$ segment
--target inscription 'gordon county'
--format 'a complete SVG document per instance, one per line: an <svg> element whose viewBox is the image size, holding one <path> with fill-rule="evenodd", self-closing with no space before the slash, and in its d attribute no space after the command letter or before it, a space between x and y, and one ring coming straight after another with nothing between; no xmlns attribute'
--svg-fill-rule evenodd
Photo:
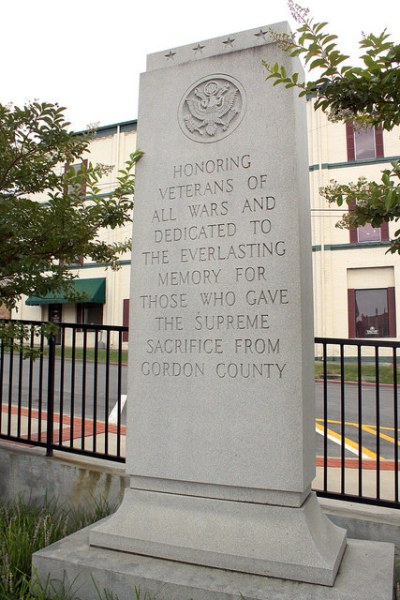
<svg viewBox="0 0 400 600"><path fill-rule="evenodd" d="M186 92L181 101L178 112L178 119L182 132L190 139L196 142L207 143L216 141L224 138L234 131L241 121L245 110L245 95L243 87L239 81L226 74L214 74L201 79L192 85Z"/></svg>
<svg viewBox="0 0 400 600"><path fill-rule="evenodd" d="M286 348L276 324L278 315L289 305L290 289L273 285L274 273L280 270L276 262L286 261L286 242L275 211L282 201L268 194L268 175L264 172L256 174L250 171L252 163L250 154L240 154L219 158L200 157L188 163L170 164L173 183L164 178L161 185L155 180L155 202L150 217L152 247L141 252L145 266L155 267L147 271L150 287L139 296L140 308L145 311L154 328L144 343L141 373L146 377L198 378L215 375L219 380L250 379L281 380L287 378ZM230 179L213 181L216 172L233 171ZM215 193L215 199L193 203L192 198ZM246 193L235 198L236 186ZM191 180L201 176L203 180L194 184ZM233 332L233 336L221 337L224 332ZM197 302L197 310L192 309Z"/></svg>

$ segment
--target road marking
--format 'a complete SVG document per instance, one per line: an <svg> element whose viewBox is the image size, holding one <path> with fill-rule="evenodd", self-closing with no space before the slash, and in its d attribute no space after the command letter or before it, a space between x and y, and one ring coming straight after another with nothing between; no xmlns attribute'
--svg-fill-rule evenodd
<svg viewBox="0 0 400 600"><path fill-rule="evenodd" d="M114 424L115 426L118 422L118 401L117 401L114 406L110 413L108 420L109 424ZM121 415L123 410L127 399L127 395L123 394L121 395L120 410Z"/></svg>
<svg viewBox="0 0 400 600"><path fill-rule="evenodd" d="M343 425L350 426L357 428L359 427L359 423L357 422L353 422L345 421ZM327 423L341 425L342 423L342 421L338 420L329 419L328 418ZM321 418L317 418L316 421L323 423L325 419Z"/></svg>
<svg viewBox="0 0 400 600"><path fill-rule="evenodd" d="M380 429L382 431L395 431L395 427L383 426L381 424ZM352 426L358 428L360 423L356 422L352 422L346 421L343 423L347 426ZM338 420L328 419L327 422L331 424L336 424L341 425L342 421ZM373 425L362 425L361 428L369 427L373 428L377 426ZM321 418L316 418L316 421L319 422L323 423L325 419Z"/></svg>
<svg viewBox="0 0 400 600"><path fill-rule="evenodd" d="M371 434L376 436L377 434L377 427L372 425L364 425L363 424L362 429ZM395 444L395 439L392 437L387 435L380 430L379 435L379 437L393 444ZM400 445L400 440L397 441L398 445Z"/></svg>
<svg viewBox="0 0 400 600"><path fill-rule="evenodd" d="M350 452L358 456L360 452L359 449L359 445L355 442L348 438L344 438L344 447ZM327 428L326 431L327 438L331 441L341 446L342 444L342 436L331 429ZM361 447L361 456L363 459L372 460L370 459L377 460L377 455L365 447ZM315 429L317 433L323 436L325 435L325 427L316 422Z"/></svg>

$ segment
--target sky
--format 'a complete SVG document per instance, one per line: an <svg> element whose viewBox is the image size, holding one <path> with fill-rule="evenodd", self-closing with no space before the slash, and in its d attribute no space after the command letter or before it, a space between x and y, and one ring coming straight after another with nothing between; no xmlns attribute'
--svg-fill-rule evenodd
<svg viewBox="0 0 400 600"><path fill-rule="evenodd" d="M137 118L139 75L146 67L146 55L152 53L287 20L293 30L297 27L290 14L286 0L140 0L68 0L62 3L55 0L3 0L1 10L0 61L0 103L12 103L19 105L32 100L56 102L67 108L66 114L73 130L83 130L90 124L108 125ZM316 21L329 21L329 32L338 34L340 49L355 58L358 54L358 43L363 32L377 34L386 28L395 42L400 43L400 0L382 0L378 3L366 0L304 0L301 5L310 9L310 13Z"/></svg>

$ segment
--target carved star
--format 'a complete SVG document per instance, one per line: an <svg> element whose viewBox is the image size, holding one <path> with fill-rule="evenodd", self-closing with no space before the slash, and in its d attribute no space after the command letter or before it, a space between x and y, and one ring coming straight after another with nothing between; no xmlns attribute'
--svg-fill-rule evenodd
<svg viewBox="0 0 400 600"><path fill-rule="evenodd" d="M195 47L191 49L197 54L197 52L203 53L202 52L202 51L205 47L205 46L200 44L199 42L198 45Z"/></svg>
<svg viewBox="0 0 400 600"><path fill-rule="evenodd" d="M266 37L266 36L268 32L269 31L263 31L261 28L260 31L258 33L254 34L256 37L262 37L265 41Z"/></svg>
<svg viewBox="0 0 400 600"><path fill-rule="evenodd" d="M223 41L222 43L230 47L233 47L233 43L235 40L236 39L232 38L230 36L226 39L228 40Z"/></svg>
<svg viewBox="0 0 400 600"><path fill-rule="evenodd" d="M171 49L168 54L164 55L167 59L167 60L170 59L168 60L173 60L175 55L176 55L176 52L173 52Z"/></svg>

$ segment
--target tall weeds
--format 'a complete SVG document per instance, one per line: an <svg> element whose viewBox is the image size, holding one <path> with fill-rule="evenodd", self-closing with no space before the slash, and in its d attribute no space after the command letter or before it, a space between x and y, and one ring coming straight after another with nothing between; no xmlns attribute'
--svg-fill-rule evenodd
<svg viewBox="0 0 400 600"><path fill-rule="evenodd" d="M35 585L35 592L33 596L31 566L32 554L38 550L109 514L111 510L106 502L94 503L89 510L76 510L60 504L56 501L45 498L42 504L27 503L19 497L13 504L7 505L0 503L0 600L44 600L50 596L51 586L50 582L40 586ZM55 595L52 590L52 597L56 600L72 600L68 590L63 590Z"/></svg>

